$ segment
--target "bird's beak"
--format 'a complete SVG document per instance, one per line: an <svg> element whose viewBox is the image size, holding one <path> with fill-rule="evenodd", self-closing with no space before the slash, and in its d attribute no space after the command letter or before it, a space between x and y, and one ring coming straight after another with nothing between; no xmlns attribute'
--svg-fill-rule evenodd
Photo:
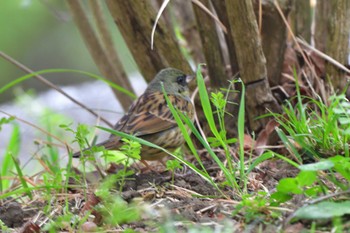
<svg viewBox="0 0 350 233"><path fill-rule="evenodd" d="M187 75L186 78L186 83L189 84L195 77L195 75Z"/></svg>

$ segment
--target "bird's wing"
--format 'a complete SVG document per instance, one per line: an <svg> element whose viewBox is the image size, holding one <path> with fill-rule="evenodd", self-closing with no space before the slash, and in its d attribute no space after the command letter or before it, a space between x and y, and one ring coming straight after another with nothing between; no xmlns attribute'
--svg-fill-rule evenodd
<svg viewBox="0 0 350 233"><path fill-rule="evenodd" d="M151 93L147 93L139 97L139 98L131 107L126 115L116 124L115 129L127 133L132 134L136 136L140 136L152 134L160 132L178 126L167 104L162 92L153 92ZM175 95L168 95L170 100L175 107L186 113L188 108L193 109L191 103L183 97Z"/></svg>

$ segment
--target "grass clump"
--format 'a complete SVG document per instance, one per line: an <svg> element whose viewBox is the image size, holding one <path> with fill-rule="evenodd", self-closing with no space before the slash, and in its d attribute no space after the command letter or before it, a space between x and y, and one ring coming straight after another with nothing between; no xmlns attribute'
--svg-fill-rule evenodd
<svg viewBox="0 0 350 233"><path fill-rule="evenodd" d="M283 131L280 135L286 132L289 138L293 140L293 145L288 142L284 139L282 139L289 149L293 150L294 154L298 158L298 162L302 162L302 158L308 158L312 160L316 160L336 155L342 155L349 156L350 122L350 105L349 101L344 94L339 95L334 95L329 98L329 103L327 104L319 100L311 99L306 97L298 99L295 107L289 102L284 105L283 110L284 114L279 115L274 114ZM300 147L302 155L297 152Z"/></svg>

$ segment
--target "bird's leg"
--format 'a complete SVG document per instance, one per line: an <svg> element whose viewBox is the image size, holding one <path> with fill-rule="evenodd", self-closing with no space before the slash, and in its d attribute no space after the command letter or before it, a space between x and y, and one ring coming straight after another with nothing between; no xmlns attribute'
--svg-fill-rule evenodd
<svg viewBox="0 0 350 233"><path fill-rule="evenodd" d="M140 162L146 167L142 169L141 168L141 173L148 171L151 171L156 173L159 174L159 172L152 168L146 161L141 159Z"/></svg>
<svg viewBox="0 0 350 233"><path fill-rule="evenodd" d="M167 167L166 164L163 159L161 159L157 161L162 164L165 168Z"/></svg>
<svg viewBox="0 0 350 233"><path fill-rule="evenodd" d="M140 161L148 170L152 170L148 163L144 160L141 159Z"/></svg>

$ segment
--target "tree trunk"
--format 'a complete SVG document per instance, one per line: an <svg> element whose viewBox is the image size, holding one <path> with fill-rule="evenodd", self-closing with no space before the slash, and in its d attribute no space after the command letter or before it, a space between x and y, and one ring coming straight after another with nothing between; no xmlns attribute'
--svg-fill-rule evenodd
<svg viewBox="0 0 350 233"><path fill-rule="evenodd" d="M269 82L269 84L273 86L280 85L280 81L282 69L283 68L284 56L286 45L287 35L285 23L283 21L272 0L261 1L262 7L262 17L261 34L263 51L266 58L267 75ZM287 0L279 0L279 5L287 19L287 17L291 8L291 1ZM256 16L258 16L259 12L259 1L255 1L254 7Z"/></svg>
<svg viewBox="0 0 350 233"><path fill-rule="evenodd" d="M317 3L315 13L315 33L314 37L315 43L315 47L319 50L323 52L325 52L326 44L326 42L328 38L329 27L329 23L328 22L331 10L331 1L330 1L320 0L322 1L317 1Z"/></svg>
<svg viewBox="0 0 350 233"><path fill-rule="evenodd" d="M229 31L228 32L224 34L226 43L227 44L228 52L230 63L231 72L233 75L240 71L239 70L237 60L234 43L232 35ZM230 25L226 9L225 1L221 1L213 0L212 3L220 20L226 27L228 29L230 28Z"/></svg>
<svg viewBox="0 0 350 233"><path fill-rule="evenodd" d="M350 22L350 0L340 0L336 1L331 1L331 13L328 18L330 27L328 33L328 39L326 45L326 53L333 58L339 62L344 65L348 63L349 48ZM328 62L326 65L326 73L330 78L335 91L341 91L345 88L346 82L346 75L343 71Z"/></svg>
<svg viewBox="0 0 350 233"><path fill-rule="evenodd" d="M178 0L173 0L169 3L173 4L174 21L173 26L178 25L181 31L181 32L185 39L183 47L188 51L191 58L194 62L196 64L202 63L204 61L204 57L201 43L199 43L201 39L198 31L196 21L193 10L192 4L190 1Z"/></svg>
<svg viewBox="0 0 350 233"><path fill-rule="evenodd" d="M293 3L293 8L291 14L293 31L295 35L301 37L306 41L309 43L311 42L311 32L312 14L311 9L310 0L294 0ZM325 0L320 0L323 1Z"/></svg>
<svg viewBox="0 0 350 233"><path fill-rule="evenodd" d="M209 72L211 87L217 89L224 86L228 86L228 78L225 72L225 62L224 62L220 44L215 22L210 16L195 4L193 4L193 7L197 21L197 25L201 39L204 55L206 60L206 64ZM201 3L209 9L211 8L209 0L200 0Z"/></svg>
<svg viewBox="0 0 350 233"><path fill-rule="evenodd" d="M79 0L68 0L67 2L70 8L73 15L74 19L83 38L93 59L103 76L119 85L124 88L132 92L132 88L130 83L120 63L118 70L115 63L119 61L116 57L112 59L109 55L108 50L114 50L114 47L110 44L102 44L103 41L100 41L89 20L86 14L82 4ZM119 91L114 91L114 93L121 104L124 110L127 110L133 101L131 97L127 96Z"/></svg>
<svg viewBox="0 0 350 233"><path fill-rule="evenodd" d="M151 81L159 70L169 66L180 69L188 73L192 72L191 68L183 56L176 41L168 30L163 21L159 20L154 37L154 50L151 49L151 34L157 13L155 11L148 1L144 0L131 1L107 0L107 4L116 24L118 27L142 74L147 81Z"/></svg>
<svg viewBox="0 0 350 233"><path fill-rule="evenodd" d="M270 90L267 78L266 62L261 45L261 41L258 30L258 27L254 13L253 6L251 1L236 1L226 0L227 13L230 21L231 31L234 41L237 58L240 71L240 75L246 86L246 113L250 130L255 131L262 129L267 122L267 118L256 120L256 118L266 113L268 109L275 110L280 109Z"/></svg>

